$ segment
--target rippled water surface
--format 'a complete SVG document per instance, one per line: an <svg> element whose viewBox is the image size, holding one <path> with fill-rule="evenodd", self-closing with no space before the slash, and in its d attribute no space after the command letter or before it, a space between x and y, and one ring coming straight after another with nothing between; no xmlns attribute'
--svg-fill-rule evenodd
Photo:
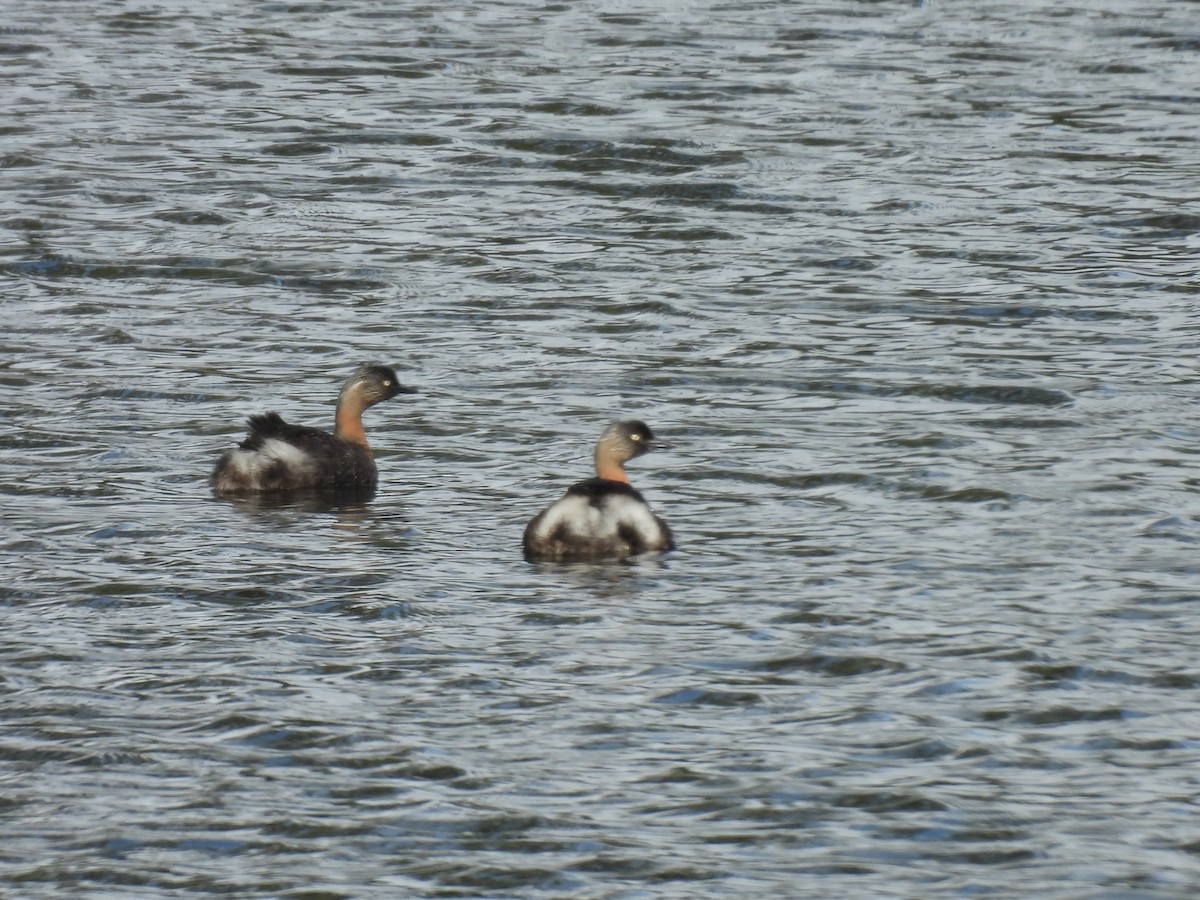
<svg viewBox="0 0 1200 900"><path fill-rule="evenodd" d="M0 882L13 897L952 897L1185 898L1200 886L1200 561L1200 277L1200 15L1194 2L608 2L14 2L0 19L0 478L3 581ZM359 505L223 502L209 496L207 472L254 411L327 427L338 382L360 361L391 362L420 390L367 413L381 471L380 493ZM677 447L635 461L633 480L678 534L679 552L622 566L530 566L519 555L524 522L589 468L592 442L610 419L642 417Z"/></svg>

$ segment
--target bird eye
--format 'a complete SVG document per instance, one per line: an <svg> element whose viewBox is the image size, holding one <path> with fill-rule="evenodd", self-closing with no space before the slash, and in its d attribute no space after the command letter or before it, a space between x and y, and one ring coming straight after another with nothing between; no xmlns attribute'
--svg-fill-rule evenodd
<svg viewBox="0 0 1200 900"><path fill-rule="evenodd" d="M643 437L639 434L633 434L630 436L632 441L641 441Z"/></svg>
<svg viewBox="0 0 1200 900"><path fill-rule="evenodd" d="M386 387L390 387L393 383L389 380L385 379L382 384Z"/></svg>

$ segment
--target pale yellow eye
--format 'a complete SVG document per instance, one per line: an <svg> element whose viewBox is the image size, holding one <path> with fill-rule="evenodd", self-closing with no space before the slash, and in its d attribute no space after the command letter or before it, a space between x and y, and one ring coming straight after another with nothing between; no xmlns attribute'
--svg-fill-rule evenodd
<svg viewBox="0 0 1200 900"><path fill-rule="evenodd" d="M393 383L389 380L384 380L382 384L386 387L390 387Z"/></svg>
<svg viewBox="0 0 1200 900"><path fill-rule="evenodd" d="M641 441L642 437L640 434L634 434L632 435L631 436L631 440L636 441Z"/></svg>

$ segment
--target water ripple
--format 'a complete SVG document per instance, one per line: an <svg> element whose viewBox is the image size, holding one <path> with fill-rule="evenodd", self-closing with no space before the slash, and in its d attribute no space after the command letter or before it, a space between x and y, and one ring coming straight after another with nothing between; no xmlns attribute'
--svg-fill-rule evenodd
<svg viewBox="0 0 1200 900"><path fill-rule="evenodd" d="M200 16L170 0L151 9L46 10L18 2L0 33L8 116L0 128L0 271L5 277L0 352L0 492L4 499L1 670L9 722L0 744L9 833L0 873L21 897L199 892L243 897L546 896L1188 896L1198 868L1189 797L1197 753L1195 637L1197 490L1195 213L1179 200L1194 195L1194 27L1183 4L1068 10L987 2L959 9L836 2L806 11L759 2L595 11L573 5L382 8L362 2L222 4ZM422 392L367 413L382 480L374 497L221 502L209 495L207 473L255 411L329 428L338 381L365 360L396 363ZM633 481L678 533L679 553L619 566L527 566L518 552L524 522L590 468L592 444L605 421L640 416L677 445L631 464Z"/></svg>

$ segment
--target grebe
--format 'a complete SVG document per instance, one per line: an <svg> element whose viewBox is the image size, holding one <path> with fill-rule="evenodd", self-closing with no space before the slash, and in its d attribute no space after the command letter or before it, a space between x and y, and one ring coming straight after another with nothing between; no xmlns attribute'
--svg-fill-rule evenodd
<svg viewBox="0 0 1200 900"><path fill-rule="evenodd" d="M218 495L308 490L349 491L373 491L377 482L377 468L363 428L362 413L367 408L401 393L414 393L415 389L401 385L392 369L384 366L362 366L343 383L337 402L334 433L287 423L275 412L252 416L248 420L248 437L235 449L224 452L212 473L212 487Z"/></svg>
<svg viewBox="0 0 1200 900"><path fill-rule="evenodd" d="M624 463L654 448L669 445L655 437L648 426L640 420L614 422L604 430L596 446L594 459L597 477L572 485L563 497L534 517L525 529L523 543L525 558L530 561L595 561L621 559L647 552L674 550L675 546L670 529L650 508L639 492L632 487L623 468Z"/></svg>

